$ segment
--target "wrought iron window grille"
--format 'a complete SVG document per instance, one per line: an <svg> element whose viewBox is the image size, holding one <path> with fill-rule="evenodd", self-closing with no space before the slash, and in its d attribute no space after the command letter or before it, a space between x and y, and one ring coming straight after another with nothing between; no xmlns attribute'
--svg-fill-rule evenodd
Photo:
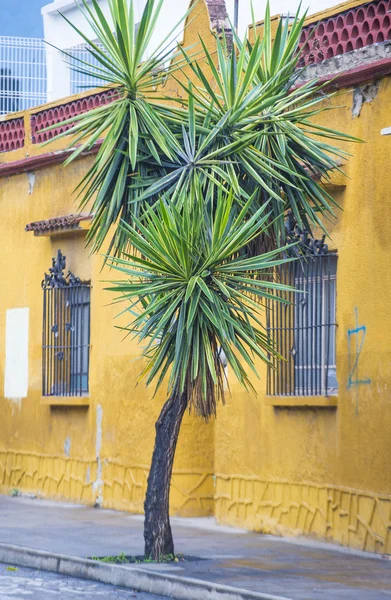
<svg viewBox="0 0 391 600"><path fill-rule="evenodd" d="M295 220L294 216L290 211L285 221L285 227L287 242L293 244L297 244L289 249L289 255L292 256L303 257L308 256L327 255L329 252L329 246L325 243L326 237L325 233L319 240L313 237L308 230L300 228Z"/></svg>
<svg viewBox="0 0 391 600"><path fill-rule="evenodd" d="M43 295L42 389L43 396L83 396L88 394L89 359L90 343L90 283L83 282L70 271L65 276L66 258L59 249L57 255L52 260L52 266L44 276L42 283Z"/></svg>
<svg viewBox="0 0 391 600"><path fill-rule="evenodd" d="M288 254L298 259L278 269L275 275L279 282L288 285L295 290L285 292L277 291L274 299L268 301L266 318L269 337L284 360L272 358L272 366L268 367L267 384L267 394L282 396L329 396L337 393L338 385L336 375L336 287L337 253L329 251L324 235L321 239L314 239L308 231L299 229L292 216L288 216L286 225L287 239L297 244L289 249ZM278 296L283 302L277 301Z"/></svg>

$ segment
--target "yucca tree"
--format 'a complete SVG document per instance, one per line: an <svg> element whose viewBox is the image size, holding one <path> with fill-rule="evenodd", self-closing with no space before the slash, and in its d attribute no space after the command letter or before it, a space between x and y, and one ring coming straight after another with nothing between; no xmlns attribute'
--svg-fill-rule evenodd
<svg viewBox="0 0 391 600"><path fill-rule="evenodd" d="M217 401L225 396L224 359L240 383L253 392L248 372L254 371L256 358L268 362L275 352L273 342L266 337L259 312L263 300L279 286L273 279L273 270L289 258L285 251L285 216L289 212L299 226L311 231L335 216L336 203L318 179L327 179L345 156L339 144L352 138L314 123L311 118L328 107L323 102L328 93L315 80L298 86L298 43L305 16L282 20L272 41L270 14L267 7L262 37L253 28L251 40L216 34L216 51L211 53L201 38L199 48L181 48L173 61L166 65L171 51L170 34L159 48L144 58L165 0L148 0L136 33L133 0L109 0L113 29L102 13L97 0L81 0L80 8L100 44L96 44L81 33L99 67L79 60L78 71L91 74L117 89L118 97L113 103L66 121L73 125L68 164L104 137L94 162L77 188L81 208L89 206L94 216L88 239L94 251L99 251L115 225L106 259L127 278L113 285L132 316L128 331L143 341L146 367L142 375L148 384L157 378L158 388L167 379L170 395L156 424L157 433L145 505L145 554L156 559L174 552L168 510L170 477L181 421L187 407L207 419L215 414ZM164 98L164 81L176 79L185 99Z"/></svg>
<svg viewBox="0 0 391 600"><path fill-rule="evenodd" d="M156 390L167 379L169 397L156 424L156 438L145 504L145 555L157 558L175 553L169 519L169 488L176 445L183 416L187 408L206 420L215 415L218 401L223 400L228 383L225 368L227 364L245 389L255 392L248 373L257 374L254 364L256 358L268 363L276 354L273 344L268 339L261 322L262 302L271 296L273 290L288 289L272 279L273 269L291 259L281 256L282 250L277 249L255 257L246 255L250 242L264 232L270 214L266 204L251 214L252 197L236 216L233 207L233 193L218 192L213 212L206 208L201 190L195 193L193 205L187 204L181 212L173 203L160 201L155 210L148 209L142 221L136 219L134 226L124 223L120 226L132 253L109 259L110 264L126 276L109 289L118 292L117 301L128 303L132 319L126 331L140 340L146 363L140 377L149 384L156 380Z"/></svg>
<svg viewBox="0 0 391 600"><path fill-rule="evenodd" d="M142 216L147 206L156 204L160 196L166 195L181 204L192 198L192 190L195 183L202 185L207 202L213 195L215 186L224 185L234 190L238 206L256 190L255 209L266 201L271 202L275 243L280 243L284 237L284 214L288 208L292 211L299 226L310 230L335 216L336 202L319 181L321 175L325 180L347 154L333 143L353 138L316 124L310 118L329 108L324 102L327 95L315 79L299 87L298 44L305 16L281 20L273 42L268 6L266 12L263 35L241 41L234 33L232 49L226 36L216 36L216 51L212 56L201 38L201 50L181 48L178 56L167 66L167 60L172 54L169 34L160 47L143 60L165 0L147 0L140 24L135 34L134 0L109 0L114 33L102 13L97 0L80 0L79 6L100 44L94 43L70 23L86 42L99 67L79 60L76 69L117 87L119 97L115 102L64 122L73 125L74 136L69 148L79 147L70 156L67 165L105 136L93 165L78 186L81 209L90 204L94 218L88 238L96 251L100 249L111 227L121 218L128 222ZM162 83L174 77L188 96L174 108L164 101ZM112 240L113 252L120 252L126 242L122 231L117 229ZM177 74L185 68L197 78L197 86ZM189 18L198 11L196 2ZM214 85L210 83L210 73L214 78Z"/></svg>

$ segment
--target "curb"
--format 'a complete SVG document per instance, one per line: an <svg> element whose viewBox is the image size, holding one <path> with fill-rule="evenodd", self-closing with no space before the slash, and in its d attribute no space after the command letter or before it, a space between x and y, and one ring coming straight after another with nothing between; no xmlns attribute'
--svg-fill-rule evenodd
<svg viewBox="0 0 391 600"><path fill-rule="evenodd" d="M148 593L165 596L178 600L232 600L290 600L287 598L261 593L205 581L153 572L141 568L127 567L102 563L95 561L67 555L57 554L25 547L0 543L0 562L49 571L60 574L110 584Z"/></svg>

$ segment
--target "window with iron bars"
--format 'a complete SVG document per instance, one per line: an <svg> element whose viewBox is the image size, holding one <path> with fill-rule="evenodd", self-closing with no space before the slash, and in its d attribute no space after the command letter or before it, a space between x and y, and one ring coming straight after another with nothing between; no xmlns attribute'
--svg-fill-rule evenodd
<svg viewBox="0 0 391 600"><path fill-rule="evenodd" d="M42 390L43 396L86 396L89 391L90 316L90 283L83 282L69 271L65 277L64 272L66 265L66 257L58 250L57 255L52 261L52 266L42 282L43 294L43 319Z"/></svg>
<svg viewBox="0 0 391 600"><path fill-rule="evenodd" d="M281 396L327 396L336 394L338 387L336 372L336 288L337 254L329 252L324 240L312 240L305 234L300 236L300 243L295 249L298 253L296 260L281 267L276 274L279 282L292 287L292 291L276 292L275 296L282 298L284 302L273 300L268 301L267 318L267 331L277 350L284 360L278 359L273 360L273 365L268 369L267 394Z"/></svg>

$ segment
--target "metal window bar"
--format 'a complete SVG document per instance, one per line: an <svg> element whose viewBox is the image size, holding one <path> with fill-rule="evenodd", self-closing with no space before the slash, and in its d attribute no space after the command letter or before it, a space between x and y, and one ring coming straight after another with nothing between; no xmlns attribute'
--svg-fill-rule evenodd
<svg viewBox="0 0 391 600"><path fill-rule="evenodd" d="M66 266L66 257L58 250L57 255L52 262L52 266L42 282L43 294L43 331L42 354L42 396L83 396L88 394L90 335L90 284L82 282L70 272L64 277L64 270Z"/></svg>
<svg viewBox="0 0 391 600"><path fill-rule="evenodd" d="M4 36L0 36L0 115L30 108L46 102L47 98L46 51L44 41L38 38L28 38Z"/></svg>
<svg viewBox="0 0 391 600"><path fill-rule="evenodd" d="M89 70L91 70L76 59L82 60L93 66L102 67L95 57L89 52L87 44L80 44L80 45L64 50L74 58L64 55L65 59L68 63L69 67L71 71L70 76L70 93L75 94L80 93L87 89L104 86L105 82L101 79L78 72L76 69L80 68ZM102 50L105 48L95 40L96 45ZM90 73L94 73L92 69Z"/></svg>
<svg viewBox="0 0 391 600"><path fill-rule="evenodd" d="M276 296L284 298L288 303L283 303L276 300L269 300L267 310L267 329L270 341L274 341L277 350L284 360L274 359L272 366L268 368L267 387L267 395L292 396L300 396L331 395L336 393L338 388L336 376L336 283L337 254L328 252L324 254L307 255L278 269L276 276L280 282L295 288L295 291L283 292L276 292Z"/></svg>

